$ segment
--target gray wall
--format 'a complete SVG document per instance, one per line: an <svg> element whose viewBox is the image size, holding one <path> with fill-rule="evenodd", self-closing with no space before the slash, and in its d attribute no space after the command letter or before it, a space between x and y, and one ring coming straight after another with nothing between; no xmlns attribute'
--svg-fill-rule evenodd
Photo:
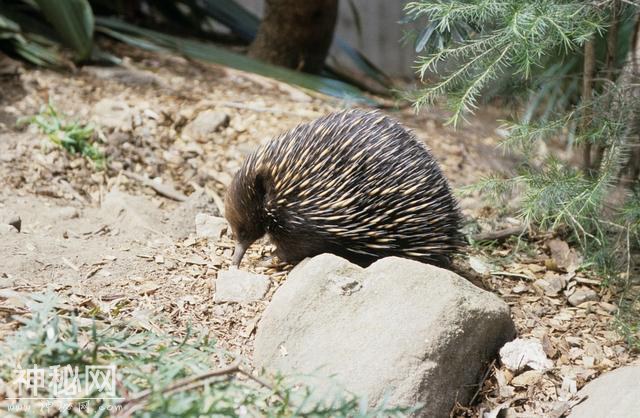
<svg viewBox="0 0 640 418"><path fill-rule="evenodd" d="M340 0L340 9L336 35L344 39L364 53L370 60L390 75L398 77L413 77L412 65L415 55L412 43L404 44L400 42L404 31L409 29L410 25L397 23L403 18L403 7L407 0L351 0L358 12L362 26L362 39L360 39L349 4L349 0ZM262 15L263 0L236 0L241 4L260 16ZM314 1L312 0L299 0L303 1Z"/></svg>

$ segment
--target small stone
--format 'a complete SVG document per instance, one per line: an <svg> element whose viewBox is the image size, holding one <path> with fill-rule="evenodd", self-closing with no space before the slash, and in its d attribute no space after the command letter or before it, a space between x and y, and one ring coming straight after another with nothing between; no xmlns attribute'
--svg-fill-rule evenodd
<svg viewBox="0 0 640 418"><path fill-rule="evenodd" d="M199 113L195 119L185 126L182 132L183 135L195 140L205 139L211 134L222 128L226 127L229 123L229 117L226 113L210 110L206 110L206 111Z"/></svg>
<svg viewBox="0 0 640 418"><path fill-rule="evenodd" d="M566 281L564 277L560 275L551 272L551 274L545 274L545 278L549 284L549 288L545 289L545 293L550 296L554 296L561 292L566 286Z"/></svg>
<svg viewBox="0 0 640 418"><path fill-rule="evenodd" d="M599 302L599 306L607 312L613 314L614 314L617 312L618 308L615 304L613 304L606 302Z"/></svg>
<svg viewBox="0 0 640 418"><path fill-rule="evenodd" d="M537 383L543 376L543 372L538 370L529 370L513 378L510 384L517 387L526 387L531 386Z"/></svg>
<svg viewBox="0 0 640 418"><path fill-rule="evenodd" d="M489 274L492 269L491 264L485 259L480 257L474 256L469 256L468 260L471 268L478 273L484 275Z"/></svg>
<svg viewBox="0 0 640 418"><path fill-rule="evenodd" d="M270 285L270 281L267 275L259 275L235 269L231 270L219 272L216 282L215 302L233 302L244 303L257 301L262 299L266 294Z"/></svg>
<svg viewBox="0 0 640 418"><path fill-rule="evenodd" d="M561 276L557 274L551 272L551 274L547 274L544 279L539 279L534 282L534 286L535 285L542 289L547 296L556 296L565 288L566 284L566 280Z"/></svg>
<svg viewBox="0 0 640 418"><path fill-rule="evenodd" d="M597 301L598 297L597 293L593 290L589 288L585 287L579 287L574 293L568 297L568 301L570 305L574 306L578 306L586 302L593 301Z"/></svg>
<svg viewBox="0 0 640 418"><path fill-rule="evenodd" d="M543 348L542 344L539 340L531 338L527 339L519 338L505 344L499 351L501 362L510 370L516 371L528 367L535 370L542 370L552 367L553 363L547 357Z"/></svg>
<svg viewBox="0 0 640 418"><path fill-rule="evenodd" d="M519 294L527 292L529 289L529 288L526 284L522 283L520 283L518 284L512 288L512 292L516 294Z"/></svg>
<svg viewBox="0 0 640 418"><path fill-rule="evenodd" d="M218 240L226 231L228 227L226 220L224 218L212 216L204 213L198 213L195 217L196 234L198 238L206 238L214 240Z"/></svg>

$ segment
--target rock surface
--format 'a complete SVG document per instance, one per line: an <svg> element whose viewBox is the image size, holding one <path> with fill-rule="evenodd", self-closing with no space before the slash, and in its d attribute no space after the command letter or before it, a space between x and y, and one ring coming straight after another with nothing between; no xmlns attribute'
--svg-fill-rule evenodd
<svg viewBox="0 0 640 418"><path fill-rule="evenodd" d="M229 121L229 116L224 113L211 110L207 110L197 114L199 115L184 128L182 134L190 138L197 140L207 139L209 135L215 132L219 129L228 125Z"/></svg>
<svg viewBox="0 0 640 418"><path fill-rule="evenodd" d="M269 289L270 283L268 276L255 274L235 269L231 270L219 272L216 282L215 302L231 302L246 303L261 300Z"/></svg>
<svg viewBox="0 0 640 418"><path fill-rule="evenodd" d="M95 104L93 108L94 120L103 127L113 129L125 129L130 128L132 123L134 110L123 100L118 100L111 98L104 98Z"/></svg>
<svg viewBox="0 0 640 418"><path fill-rule="evenodd" d="M7 224L0 224L0 235L9 234L16 234L19 232L14 226Z"/></svg>
<svg viewBox="0 0 640 418"><path fill-rule="evenodd" d="M614 418L638 417L640 413L640 372L640 365L625 367L606 373L588 384L578 392L577 397L580 399L586 396L586 400L574 406L568 418L599 418L603 417Z"/></svg>
<svg viewBox="0 0 640 418"><path fill-rule="evenodd" d="M448 416L455 402L466 403L474 393L484 368L503 344L513 338L515 331L507 305L496 296L478 288L452 272L414 261L392 257L381 260L364 269L334 255L323 254L300 263L289 275L288 280L277 290L258 327L254 355L254 365L285 374L313 375L315 379L306 381L315 388L317 396L331 397L332 388L339 387L366 398L371 405L378 405L384 400L390 405L410 406L425 405L416 416L433 417Z"/></svg>

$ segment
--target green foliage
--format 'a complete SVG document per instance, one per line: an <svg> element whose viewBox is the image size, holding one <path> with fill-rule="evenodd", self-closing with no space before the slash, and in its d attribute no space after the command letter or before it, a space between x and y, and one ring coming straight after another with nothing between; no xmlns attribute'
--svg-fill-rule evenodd
<svg viewBox="0 0 640 418"><path fill-rule="evenodd" d="M496 84L520 87L517 95L524 97L518 117L504 123L503 128L508 134L499 147L520 157L520 163L514 176L494 174L467 190L480 190L488 199L499 200L511 199L525 224L548 230L567 231L584 252L588 266L603 276L603 283L621 285L623 295L636 286L634 268L640 246L640 196L636 171L640 165L630 156L638 146L638 128L640 124L640 100L639 87L631 68L623 68L636 35L640 5L616 0L589 2L573 0L446 0L420 0L407 3L406 10L412 20L426 19L425 31L417 40L417 48L426 52L416 60L418 73L426 83L415 99L416 108L431 104L445 95L452 112L450 123L455 124L475 108L482 97L490 93ZM621 303L620 328L630 335L637 335L640 313L637 302ZM580 166L547 150L563 141L569 155L583 156ZM582 97L584 85L588 86L589 97Z"/></svg>
<svg viewBox="0 0 640 418"><path fill-rule="evenodd" d="M60 45L52 38L53 34L49 32L50 37L43 34L44 28L30 16L31 8L18 2L0 2L0 45L20 56L24 59L37 65L46 66L64 66L67 62L64 56L59 50Z"/></svg>
<svg viewBox="0 0 640 418"><path fill-rule="evenodd" d="M37 4L44 15L60 35L68 46L72 47L77 54L79 60L85 60L89 58L92 50L94 23L93 14L90 6L88 0L36 0Z"/></svg>
<svg viewBox="0 0 640 418"><path fill-rule="evenodd" d="M446 94L453 114L449 122L456 125L464 114L476 109L479 98L489 83L504 75L523 80L529 80L553 59L560 62L581 47L586 40L605 29L607 14L597 7L583 1L559 1L553 0L535 1L509 0L505 1L485 0L468 1L462 0L440 1L423 1L408 2L405 9L411 19L425 19L429 22L425 30L437 32L447 41L439 49L417 58L418 73L423 80L429 72L439 72L439 63L458 63L437 82L428 86L420 92L415 103L416 108L433 104L436 99ZM446 37L453 32L457 35Z"/></svg>
<svg viewBox="0 0 640 418"><path fill-rule="evenodd" d="M75 121L71 122L65 121L52 104L45 105L40 113L31 117L22 119L17 123L33 125L37 127L44 133L45 133L51 142L72 154L78 154L86 157L94 163L97 168L101 169L105 167L106 158L104 154L95 144L95 129L91 124L87 124Z"/></svg>
<svg viewBox="0 0 640 418"><path fill-rule="evenodd" d="M245 371L243 365L229 367L217 374L210 371L222 370L215 365L220 362L237 365L229 355L218 349L206 330L187 330L184 336L173 336L140 330L116 319L105 322L98 319L73 317L59 312L60 303L53 294L35 294L27 302L29 315L19 318L22 326L0 343L0 379L17 391L14 373L17 367L45 369L56 366L77 368L80 383L86 382L85 366L115 366L117 373L117 399L100 399L100 391L77 395L77 397L94 397L81 403L80 399L68 403L72 406L65 416L76 417L101 417L126 412L135 417L177 416L184 417L218 416L313 417L401 417L412 411L405 408L369 408L357 398L345 393L328 402L314 398L308 387L295 384L281 377L264 380ZM46 398L53 395L53 389L45 384L39 391L38 397ZM23 416L39 416L40 408L34 408Z"/></svg>

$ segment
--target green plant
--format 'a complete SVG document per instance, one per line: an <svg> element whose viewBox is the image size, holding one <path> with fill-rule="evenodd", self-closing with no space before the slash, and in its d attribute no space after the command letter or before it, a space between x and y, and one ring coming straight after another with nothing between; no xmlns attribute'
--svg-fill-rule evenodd
<svg viewBox="0 0 640 418"><path fill-rule="evenodd" d="M116 393L110 400L99 390L75 394L65 403L54 405L49 412L53 414L63 413L71 417L103 417L117 413L128 416L142 417L169 416L192 417L210 416L329 417L375 417L404 416L413 409L384 407L369 408L357 398L345 393L332 400L317 399L309 388L282 377L272 379L253 375L245 366L217 347L207 330L185 330L183 335L172 336L138 329L121 320L77 317L65 312L54 294L33 294L26 302L29 314L19 317L20 327L0 343L0 380L18 394L16 370L48 370L52 368L77 370L78 383L85 384L90 377L85 366L107 366L116 372ZM52 386L44 384L39 388L38 397L48 398L54 395ZM23 416L40 416L41 409L35 407L28 412L23 407ZM9 409L13 403L0 400L0 409ZM68 409L60 411L60 405L65 405ZM216 367L219 362L229 366Z"/></svg>
<svg viewBox="0 0 640 418"><path fill-rule="evenodd" d="M104 168L106 160L104 153L96 146L96 136L95 129L92 125L79 122L66 122L51 103L42 108L39 114L19 120L18 124L22 125L27 124L35 126L45 133L51 142L72 154L78 154L86 157L95 164L96 167L100 169Z"/></svg>
<svg viewBox="0 0 640 418"><path fill-rule="evenodd" d="M451 111L450 123L457 124L478 106L480 101L497 94L514 96L521 101L513 117L502 126L509 133L500 146L521 157L516 176L493 174L472 187L493 200L515 195L523 224L556 231L568 230L587 257L587 264L603 275L603 284L619 283L625 291L631 289L636 255L640 244L638 222L640 199L636 190L639 183L640 74L634 60L638 51L640 32L640 7L639 3L610 0L596 2L572 0L446 0L420 0L407 3L406 10L411 20L426 20L425 29L416 39L417 49L424 52L417 60L418 73L425 82L425 87L414 95L415 107L430 105L444 95ZM539 146L552 141L570 151L569 158L561 158ZM640 315L625 316L629 329L637 329Z"/></svg>

